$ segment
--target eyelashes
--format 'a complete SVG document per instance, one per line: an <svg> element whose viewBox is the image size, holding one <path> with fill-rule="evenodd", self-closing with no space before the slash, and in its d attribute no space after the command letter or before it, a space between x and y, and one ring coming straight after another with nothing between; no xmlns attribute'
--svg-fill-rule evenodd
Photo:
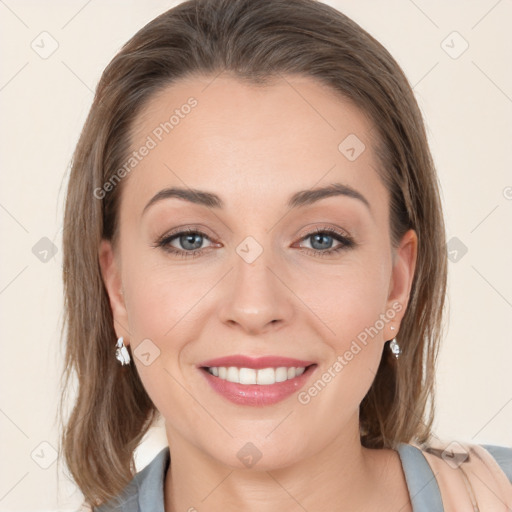
<svg viewBox="0 0 512 512"><path fill-rule="evenodd" d="M185 249L179 249L170 244L177 239L179 244L190 244L194 245L199 240L211 240L209 236L200 230L190 228L186 229L164 235L157 240L153 247L159 248L172 255L182 258L196 258L208 251L213 250L213 247ZM342 232L330 227L328 228L317 228L303 236L299 241L315 238L315 242L324 241L326 237L331 238L339 242L338 246L326 249L317 249L305 247L298 247L307 253L317 257L323 257L335 254L343 250L347 250L355 247L356 245L353 239Z"/></svg>

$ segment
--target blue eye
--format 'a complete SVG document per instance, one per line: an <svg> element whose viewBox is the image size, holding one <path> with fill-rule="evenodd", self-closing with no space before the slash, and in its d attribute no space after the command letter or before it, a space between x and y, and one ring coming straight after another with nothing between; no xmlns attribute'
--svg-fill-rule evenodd
<svg viewBox="0 0 512 512"><path fill-rule="evenodd" d="M311 245L316 244L320 245L320 249L312 248L313 249L306 248L308 253L311 253L312 255L321 257L331 255L345 249L353 248L355 245L354 241L349 237L332 228L318 228L313 232L306 235L302 240L308 239L312 239ZM329 245L330 247L329 239L337 240L341 244L337 246L338 247L322 249L321 245Z"/></svg>
<svg viewBox="0 0 512 512"><path fill-rule="evenodd" d="M159 247L169 253L183 258L192 257L197 257L212 247L200 248L205 239L210 241L210 238L203 232L191 229L187 229L176 233L165 235L157 241L154 247ZM308 253L319 257L327 256L345 249L351 248L355 246L355 242L351 238L332 228L317 228L317 229L301 238L301 240L312 239L311 245L315 245L320 248L302 248ZM332 238L340 243L337 247L324 247L332 245ZM182 249L176 247L170 244L177 240Z"/></svg>
<svg viewBox="0 0 512 512"><path fill-rule="evenodd" d="M204 238L209 239L205 233L191 229L188 229L171 235L165 236L160 240L158 241L156 246L162 248L167 252L182 257L195 257L200 255L205 249L200 247ZM177 239L184 250L182 250L171 245L171 242Z"/></svg>

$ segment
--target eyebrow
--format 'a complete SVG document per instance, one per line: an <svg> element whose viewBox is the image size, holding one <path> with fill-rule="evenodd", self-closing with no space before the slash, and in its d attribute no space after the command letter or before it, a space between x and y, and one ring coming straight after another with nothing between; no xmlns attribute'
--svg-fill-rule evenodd
<svg viewBox="0 0 512 512"><path fill-rule="evenodd" d="M367 199L359 192L350 186L339 183L334 183L324 187L299 191L294 193L289 199L287 205L288 209L293 209L307 206L326 198L340 195L356 199L360 201L371 211L371 207ZM221 209L224 207L224 202L219 196L213 193L196 189L176 187L164 188L151 198L144 208L142 215L154 204L165 199L174 198L178 198L196 204L210 208Z"/></svg>

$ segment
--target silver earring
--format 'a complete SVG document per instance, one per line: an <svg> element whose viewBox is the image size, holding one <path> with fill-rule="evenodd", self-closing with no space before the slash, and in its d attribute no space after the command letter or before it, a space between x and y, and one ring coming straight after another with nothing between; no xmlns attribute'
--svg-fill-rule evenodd
<svg viewBox="0 0 512 512"><path fill-rule="evenodd" d="M124 346L124 341L123 337L120 337L117 341L115 354L116 358L121 364L122 365L127 365L130 363L131 359L128 351L125 345Z"/></svg>
<svg viewBox="0 0 512 512"><path fill-rule="evenodd" d="M401 350L396 340L396 336L391 342L389 346L391 351L395 356L397 358L398 358L401 352ZM393 326L390 327L391 330L395 330L395 327Z"/></svg>
<svg viewBox="0 0 512 512"><path fill-rule="evenodd" d="M389 346L391 351L395 356L398 360L399 355L401 354L401 350L396 340L396 338L394 338L391 342Z"/></svg>

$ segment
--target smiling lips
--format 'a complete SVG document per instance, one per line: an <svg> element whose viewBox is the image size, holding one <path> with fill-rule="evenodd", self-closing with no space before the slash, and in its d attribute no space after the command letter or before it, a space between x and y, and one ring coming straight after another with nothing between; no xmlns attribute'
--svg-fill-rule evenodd
<svg viewBox="0 0 512 512"><path fill-rule="evenodd" d="M217 392L229 400L240 405L262 406L277 403L302 387L316 366L314 362L274 356L268 356L255 358L239 355L205 361L198 366L212 388Z"/></svg>

